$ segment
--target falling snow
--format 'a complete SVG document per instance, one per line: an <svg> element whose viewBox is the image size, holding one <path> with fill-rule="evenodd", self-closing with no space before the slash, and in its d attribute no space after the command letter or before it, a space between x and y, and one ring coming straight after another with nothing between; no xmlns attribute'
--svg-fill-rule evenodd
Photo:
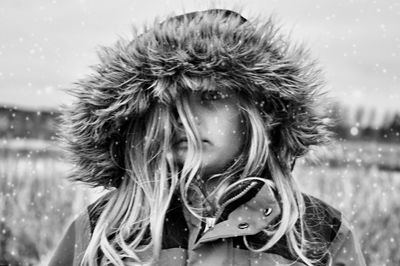
<svg viewBox="0 0 400 266"><path fill-rule="evenodd" d="M57 145L55 128L59 111L56 107L65 101L66 96L60 91L88 72L87 66L95 63L95 46L113 43L116 35L127 35L121 30L143 12L150 20L154 14L161 14L167 6L159 1L146 9L121 0L123 4L112 6L113 14L109 14L110 7L100 3L92 7L90 1L66 2L53 0L16 8L11 1L4 3L0 9L2 35L0 45L0 80L2 85L0 99L0 265L6 258L11 264L36 265L49 257L66 227L85 207L101 194L103 190L93 190L67 182L67 177L73 167L66 162L65 155ZM296 162L294 173L304 191L322 199L340 210L352 224L359 238L368 265L379 266L400 265L400 229L399 225L400 213L399 197L400 185L400 107L399 73L400 39L398 32L400 17L400 5L395 1L340 1L323 4L315 0L308 3L295 4L287 1L272 1L270 7L260 8L262 1L257 2L257 6L244 6L252 10L275 10L282 21L296 24L293 37L311 43L311 52L318 57L325 72L329 92L339 103L328 110L329 114L338 123L334 129L337 141L327 148L315 150ZM223 136L227 133L219 130L218 134ZM179 260L184 257L172 257Z"/></svg>

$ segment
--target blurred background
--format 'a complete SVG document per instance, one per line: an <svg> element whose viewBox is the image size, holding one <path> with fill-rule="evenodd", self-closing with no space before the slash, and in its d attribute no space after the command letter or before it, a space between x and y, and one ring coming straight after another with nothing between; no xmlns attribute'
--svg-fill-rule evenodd
<svg viewBox="0 0 400 266"><path fill-rule="evenodd" d="M266 16L273 15L295 42L305 43L324 70L327 91L332 105L328 110L337 123L333 130L336 134L336 139L331 146L316 150L297 163L294 173L305 191L322 199L341 210L351 223L360 240L368 265L400 265L400 254L398 250L400 239L400 92L399 80L400 62L400 3L395 0L320 1L316 0L290 1L249 0L245 2L235 1L167 1L155 0L143 1L127 0L105 1L83 0L39 0L35 1L2 0L0 6L0 265L45 265L69 222L103 191L90 189L82 185L69 183L65 178L71 167L66 161L56 141L56 126L61 104L69 104L72 99L63 91L90 72L89 66L97 63L96 52L100 46L112 45L119 37L130 38L134 24L140 30L143 23L151 25L156 18L162 19L169 15L216 7L240 10L245 17Z"/></svg>

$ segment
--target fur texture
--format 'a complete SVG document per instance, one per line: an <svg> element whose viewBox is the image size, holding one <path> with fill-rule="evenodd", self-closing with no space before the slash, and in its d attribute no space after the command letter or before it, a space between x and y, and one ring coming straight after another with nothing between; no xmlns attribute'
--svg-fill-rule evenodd
<svg viewBox="0 0 400 266"><path fill-rule="evenodd" d="M104 48L100 54L100 64L94 67L94 73L77 83L72 92L77 101L65 109L61 131L77 170L73 178L96 186L118 186L118 181L124 174L123 162L115 148L124 144L125 127L128 120L143 116L155 104L173 104L174 100L182 91L190 89L187 82L190 78L207 79L212 81L217 89L221 86L228 86L257 104L260 109L266 116L266 127L271 130L271 147L283 165L288 164L297 157L304 155L312 145L318 145L327 141L330 133L326 130L326 121L316 108L321 84L320 73L303 48L289 45L278 33L272 20L247 22L237 13L221 10L210 10L168 19L162 23L155 23L154 26L132 40L121 40L112 47ZM206 87L197 89L211 89Z"/></svg>

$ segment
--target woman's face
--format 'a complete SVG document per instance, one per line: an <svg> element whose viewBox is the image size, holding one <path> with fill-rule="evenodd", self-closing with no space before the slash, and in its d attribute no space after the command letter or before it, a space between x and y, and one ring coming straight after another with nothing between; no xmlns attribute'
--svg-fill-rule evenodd
<svg viewBox="0 0 400 266"><path fill-rule="evenodd" d="M242 147L244 136L245 128L240 114L238 96L234 93L227 90L213 91L202 92L192 92L189 96L189 104L193 117L194 124L199 134L201 142L202 161L201 164L202 174L206 175L210 175L218 173L237 157ZM180 136L173 148L178 162L183 164L187 156L188 146L186 136Z"/></svg>

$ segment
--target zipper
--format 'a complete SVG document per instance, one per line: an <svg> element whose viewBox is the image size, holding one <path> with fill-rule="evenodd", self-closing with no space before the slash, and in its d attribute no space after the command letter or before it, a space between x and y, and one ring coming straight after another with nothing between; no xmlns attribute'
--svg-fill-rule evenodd
<svg viewBox="0 0 400 266"><path fill-rule="evenodd" d="M204 233L208 231L214 227L216 223L216 218L210 217L206 217L205 220L205 227L203 233Z"/></svg>
<svg viewBox="0 0 400 266"><path fill-rule="evenodd" d="M227 200L221 205L213 218L206 217L206 221L205 222L206 226L204 232L204 233L209 230L213 228L220 218L225 208L231 203L235 201L243 196L257 185L259 183L256 181L252 181L248 186L235 196L234 196Z"/></svg>

